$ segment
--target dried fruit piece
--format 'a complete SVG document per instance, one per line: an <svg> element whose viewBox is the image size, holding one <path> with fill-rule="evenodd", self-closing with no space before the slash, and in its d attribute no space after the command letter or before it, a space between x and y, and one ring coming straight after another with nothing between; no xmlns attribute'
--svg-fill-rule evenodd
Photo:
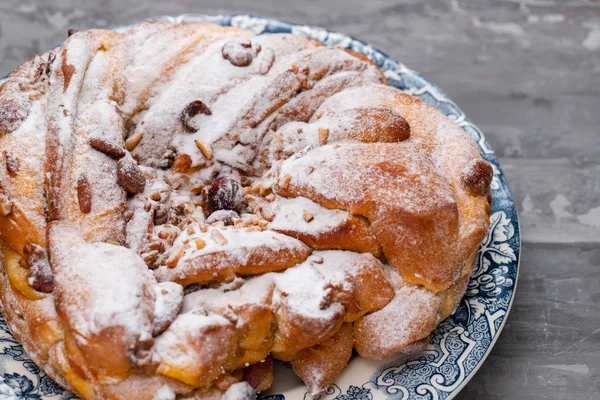
<svg viewBox="0 0 600 400"><path fill-rule="evenodd" d="M124 148L120 146L110 142L103 138L98 137L94 137L90 139L90 145L95 149L115 159L119 159L125 156L125 152Z"/></svg>
<svg viewBox="0 0 600 400"><path fill-rule="evenodd" d="M213 115L209 107L205 103L200 100L194 100L186 105L180 115L180 119L182 123L187 130L191 132L195 132L199 129L192 124L192 120L196 115L200 114L209 115Z"/></svg>
<svg viewBox="0 0 600 400"><path fill-rule="evenodd" d="M131 157L121 158L117 164L117 175L119 183L129 192L134 194L143 192L146 184L146 179L143 173L134 160Z"/></svg>
<svg viewBox="0 0 600 400"><path fill-rule="evenodd" d="M485 195L488 193L491 182L493 178L493 169L490 163L482 159L474 159L462 170L462 177L465 187L474 195Z"/></svg>
<svg viewBox="0 0 600 400"><path fill-rule="evenodd" d="M241 187L237 180L223 176L218 178L206 189L204 194L205 200L205 204L209 213L220 210L233 210L237 209L241 200Z"/></svg>
<svg viewBox="0 0 600 400"><path fill-rule="evenodd" d="M88 180L85 175L81 175L78 179L77 186L77 195L78 199L79 207L82 213L90 213L92 208L92 194L90 185Z"/></svg>
<svg viewBox="0 0 600 400"><path fill-rule="evenodd" d="M251 64L253 59L252 42L248 39L244 39L237 41L229 41L225 43L222 49L222 56L230 62L233 66L243 67L247 66ZM257 53L261 50L257 47L255 51Z"/></svg>
<svg viewBox="0 0 600 400"><path fill-rule="evenodd" d="M46 251L43 247L33 243L29 243L23 247L24 260L29 269L28 278L28 284L37 291L44 293L51 293L53 289L53 274L48 259Z"/></svg>

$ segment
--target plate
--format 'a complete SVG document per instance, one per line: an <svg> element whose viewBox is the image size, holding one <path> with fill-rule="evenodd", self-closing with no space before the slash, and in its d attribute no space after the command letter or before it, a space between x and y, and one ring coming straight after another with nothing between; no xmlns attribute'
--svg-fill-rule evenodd
<svg viewBox="0 0 600 400"><path fill-rule="evenodd" d="M250 15L183 15L176 17L160 17L154 19L174 23L185 21L207 21L222 25L239 27L257 33L295 33L308 36L328 46L339 46L364 54L380 67L391 85L418 97L437 108L456 122L477 144L483 156L494 167L494 178L491 186L493 193L490 230L480 248L477 263L464 296L453 314L441 323L433 332L425 349L411 354L403 354L381 361L371 361L355 356L334 384L319 400L431 400L452 399L466 384L482 364L499 336L510 310L517 284L520 244L518 217L512 194L495 156L482 133L448 97L435 85L416 72L369 45L345 35L310 26L298 25ZM36 367L10 333L4 320L0 316L0 398L17 400L50 399L62 400L76 398L72 393L64 391ZM278 363L275 369L275 385L261 400L312 400L301 381L293 373L289 364Z"/></svg>

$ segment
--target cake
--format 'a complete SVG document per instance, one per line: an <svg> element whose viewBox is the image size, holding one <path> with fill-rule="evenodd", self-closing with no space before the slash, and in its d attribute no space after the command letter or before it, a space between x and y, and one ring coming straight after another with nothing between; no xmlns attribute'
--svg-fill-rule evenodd
<svg viewBox="0 0 600 400"><path fill-rule="evenodd" d="M273 384L273 360L289 361L312 395L323 394L354 354L376 360L386 358L426 339L439 322L452 313L464 293L481 242L488 231L493 169L458 125L431 106L388 85L382 72L368 58L346 49L326 47L304 36L289 34L256 35L240 29L197 22L173 24L146 21L122 32L93 30L72 33L61 46L37 56L14 71L0 89L0 298L4 318L33 361L58 383L85 399L250 399Z"/></svg>

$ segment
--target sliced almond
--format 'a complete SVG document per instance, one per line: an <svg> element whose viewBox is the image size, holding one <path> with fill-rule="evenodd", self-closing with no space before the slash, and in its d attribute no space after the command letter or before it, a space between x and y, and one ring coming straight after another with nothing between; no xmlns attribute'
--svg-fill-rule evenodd
<svg viewBox="0 0 600 400"><path fill-rule="evenodd" d="M227 244L229 242L228 241L222 233L217 229L213 229L211 232L211 238L221 245L223 246Z"/></svg>
<svg viewBox="0 0 600 400"><path fill-rule="evenodd" d="M207 144L198 140L194 140L195 143L198 148L202 153L208 160L211 160L213 156L213 152L211 147Z"/></svg>

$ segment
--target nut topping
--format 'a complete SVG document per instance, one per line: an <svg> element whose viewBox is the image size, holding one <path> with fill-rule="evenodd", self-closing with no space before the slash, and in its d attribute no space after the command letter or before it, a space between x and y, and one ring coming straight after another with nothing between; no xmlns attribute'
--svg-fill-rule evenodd
<svg viewBox="0 0 600 400"><path fill-rule="evenodd" d="M224 235L217 229L213 229L211 232L211 238L218 243L223 246L227 244L229 242L228 241Z"/></svg>
<svg viewBox="0 0 600 400"><path fill-rule="evenodd" d="M185 249L182 247L175 252L169 257L165 263L166 266L170 268L174 268L176 266L180 259L185 253Z"/></svg>
<svg viewBox="0 0 600 400"><path fill-rule="evenodd" d="M327 142L329 135L329 129L325 128L318 128L319 139L319 143L320 145L324 145L328 143Z"/></svg>
<svg viewBox="0 0 600 400"><path fill-rule="evenodd" d="M105 154L110 157L115 159L119 159L125 156L125 150L120 146L110 142L103 138L98 137L94 137L90 139L90 143L91 147Z"/></svg>
<svg viewBox="0 0 600 400"><path fill-rule="evenodd" d="M213 115L210 109L205 103L200 100L194 100L186 105L180 115L180 119L182 123L187 130L191 132L195 132L199 129L192 124L192 120L196 115L200 114L209 115Z"/></svg>
<svg viewBox="0 0 600 400"><path fill-rule="evenodd" d="M90 185L88 180L85 175L81 175L78 179L77 186L77 194L79 206L81 212L86 214L91 212L92 206L92 194Z"/></svg>
<svg viewBox="0 0 600 400"><path fill-rule="evenodd" d="M131 157L121 158L117 164L117 175L119 183L129 192L136 194L144 191L146 183L146 179L143 173Z"/></svg>
<svg viewBox="0 0 600 400"><path fill-rule="evenodd" d="M312 221L314 219L314 215L306 210L305 208L303 211L303 218L307 223Z"/></svg>
<svg viewBox="0 0 600 400"><path fill-rule="evenodd" d="M213 152L211 147L207 144L198 140L194 140L195 143L198 148L202 153L208 160L212 159L213 155Z"/></svg>
<svg viewBox="0 0 600 400"><path fill-rule="evenodd" d="M281 180L281 181L280 185L283 190L284 188L284 190L288 188L292 177L288 174L286 174Z"/></svg>
<svg viewBox="0 0 600 400"><path fill-rule="evenodd" d="M154 225L162 225L166 223L168 219L168 210L165 204L160 203L155 207L154 212L153 221L154 219Z"/></svg>
<svg viewBox="0 0 600 400"><path fill-rule="evenodd" d="M133 151L142 139L143 137L143 133L141 132L136 132L125 141L125 148L129 151Z"/></svg>

